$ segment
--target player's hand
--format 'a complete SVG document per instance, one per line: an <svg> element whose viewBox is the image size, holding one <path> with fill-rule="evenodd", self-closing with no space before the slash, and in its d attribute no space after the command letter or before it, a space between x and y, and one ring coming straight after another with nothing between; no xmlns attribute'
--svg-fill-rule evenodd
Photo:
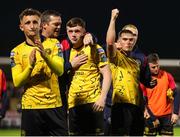
<svg viewBox="0 0 180 137"><path fill-rule="evenodd" d="M171 124L176 124L178 119L179 119L179 116L178 115L173 113L171 119Z"/></svg>
<svg viewBox="0 0 180 137"><path fill-rule="evenodd" d="M29 57L29 61L31 66L34 67L36 60L36 49L34 48L31 52Z"/></svg>
<svg viewBox="0 0 180 137"><path fill-rule="evenodd" d="M160 123L158 119L154 120L156 121L153 121L154 128L157 128L158 127Z"/></svg>
<svg viewBox="0 0 180 137"><path fill-rule="evenodd" d="M111 18L112 20L116 20L119 14L119 10L117 9L113 9L111 14Z"/></svg>
<svg viewBox="0 0 180 137"><path fill-rule="evenodd" d="M115 47L119 50L123 49L122 48L122 45L119 43L115 42L114 45L115 43Z"/></svg>
<svg viewBox="0 0 180 137"><path fill-rule="evenodd" d="M90 33L86 33L88 34L85 34L83 41L83 44L86 45L93 45L94 43L92 35Z"/></svg>
<svg viewBox="0 0 180 137"><path fill-rule="evenodd" d="M150 118L150 114L148 112L146 107L145 106L144 115L145 120L146 119Z"/></svg>
<svg viewBox="0 0 180 137"><path fill-rule="evenodd" d="M105 104L106 99L104 97L100 96L96 102L94 103L93 108L94 111L100 112L104 110Z"/></svg>
<svg viewBox="0 0 180 137"><path fill-rule="evenodd" d="M75 56L71 62L72 68L75 69L79 68L79 67L87 62L88 56L86 54L82 54L78 56Z"/></svg>
<svg viewBox="0 0 180 137"><path fill-rule="evenodd" d="M46 53L42 44L40 40L36 39L35 38L34 42L37 48L37 49L40 53L43 58L47 57L46 56Z"/></svg>
<svg viewBox="0 0 180 137"><path fill-rule="evenodd" d="M100 112L104 110L104 105L102 104L105 104L99 101L98 101L96 102L95 102L93 106L93 110L97 112Z"/></svg>

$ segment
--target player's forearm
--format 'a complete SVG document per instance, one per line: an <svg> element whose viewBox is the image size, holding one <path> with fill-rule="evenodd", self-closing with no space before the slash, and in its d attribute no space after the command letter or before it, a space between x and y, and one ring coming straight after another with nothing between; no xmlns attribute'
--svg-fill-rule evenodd
<svg viewBox="0 0 180 137"><path fill-rule="evenodd" d="M31 67L33 66L28 65L24 70L23 72L18 72L18 69L20 68L14 67L12 69L12 74L13 82L15 87L20 87L24 85L28 80L31 74L33 68Z"/></svg>
<svg viewBox="0 0 180 137"><path fill-rule="evenodd" d="M63 58L58 56L53 56L51 59L51 57L47 55L45 59L45 60L47 64L52 70L54 72L59 76L61 76L64 72L64 59Z"/></svg>
<svg viewBox="0 0 180 137"><path fill-rule="evenodd" d="M115 41L116 37L115 24L115 19L111 19L110 22L106 36L106 41L107 45L113 45Z"/></svg>
<svg viewBox="0 0 180 137"><path fill-rule="evenodd" d="M116 37L115 24L115 20L113 19L111 19L108 29L106 36L106 41L107 49L106 47L107 51L107 56L110 57L114 57L116 52L115 41Z"/></svg>
<svg viewBox="0 0 180 137"><path fill-rule="evenodd" d="M111 73L109 66L110 65L107 65L105 66L101 69L100 69L103 76L102 87L101 94L102 98L103 96L106 101L107 94L110 88L112 78Z"/></svg>

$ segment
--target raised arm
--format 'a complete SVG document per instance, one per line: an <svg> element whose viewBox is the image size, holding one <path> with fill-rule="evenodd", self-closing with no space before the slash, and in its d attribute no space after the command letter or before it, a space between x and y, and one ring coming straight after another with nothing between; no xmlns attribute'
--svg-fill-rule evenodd
<svg viewBox="0 0 180 137"><path fill-rule="evenodd" d="M114 57L117 49L115 45L116 35L115 26L116 20L119 14L119 10L117 9L113 9L111 15L111 17L109 25L106 36L107 49L107 53L108 57Z"/></svg>

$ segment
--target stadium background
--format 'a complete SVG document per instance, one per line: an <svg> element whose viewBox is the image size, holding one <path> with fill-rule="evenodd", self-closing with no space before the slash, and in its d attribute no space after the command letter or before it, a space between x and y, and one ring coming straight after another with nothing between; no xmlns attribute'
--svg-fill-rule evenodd
<svg viewBox="0 0 180 137"><path fill-rule="evenodd" d="M178 42L180 29L180 20L179 16L180 10L176 1L150 0L152 1L138 0L103 0L105 1L97 0L30 0L15 0L11 1L7 0L0 4L1 20L0 24L1 28L0 35L1 40L0 53L0 67L4 70L7 77L8 83L8 93L11 98L9 105L10 110L5 119L4 123L4 127L2 127L2 122L0 128L19 128L20 122L20 113L17 112L17 106L19 101L21 89L15 89L12 84L11 74L10 69L9 61L8 57L11 49L24 40L23 33L19 29L19 20L18 16L20 12L26 8L34 8L43 11L47 9L53 9L59 11L62 15L63 24L62 25L61 34L65 34L65 23L72 17L81 17L86 21L87 25L87 31L94 33L97 37L101 45L105 42L105 37L112 9L117 7L120 11L120 15L117 22L117 32L126 24L130 23L134 24L138 27L139 31L139 38L138 45L144 52L146 54L153 52L157 52L164 61L163 68L171 72L175 78L178 86L180 81L180 76L179 67L180 67ZM4 134L0 129L0 135L14 135L19 134L19 130L12 132L4 130L4 132L9 132ZM175 134L180 136L180 133Z"/></svg>
<svg viewBox="0 0 180 137"><path fill-rule="evenodd" d="M63 24L61 33L65 33L65 23L72 17L78 16L83 18L87 23L87 30L94 33L98 38L100 43L104 43L107 29L108 26L112 8L117 8L120 10L120 14L119 18L117 22L117 30L119 31L125 24L130 23L135 24L138 28L140 33L139 41L139 45L143 51L147 54L151 52L158 52L161 58L179 58L178 48L179 49L177 41L179 39L180 25L180 20L179 16L180 10L178 1L151 0L150 1L140 0L88 0L26 0L7 0L0 4L1 20L0 24L1 28L1 51L0 56L9 56L9 52L14 46L18 44L24 39L23 34L19 29L19 20L18 16L23 9L32 7L37 9L41 11L48 9L53 9L57 10L62 14Z"/></svg>

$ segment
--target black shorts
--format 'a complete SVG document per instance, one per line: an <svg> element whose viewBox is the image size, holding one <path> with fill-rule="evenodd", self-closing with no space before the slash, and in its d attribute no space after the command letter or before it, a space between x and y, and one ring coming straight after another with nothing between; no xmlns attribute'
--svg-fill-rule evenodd
<svg viewBox="0 0 180 137"><path fill-rule="evenodd" d="M111 129L112 127L112 135L116 135L123 136L125 135L130 136L143 136L144 128L144 117L143 112L141 108L135 105L126 103L117 103L113 105L112 108L111 120L112 124Z"/></svg>
<svg viewBox="0 0 180 137"><path fill-rule="evenodd" d="M63 112L62 107L58 107L60 108L44 109L22 109L22 113L21 130L21 135L24 136L53 136L68 135L68 131L67 122L64 111Z"/></svg>
<svg viewBox="0 0 180 137"><path fill-rule="evenodd" d="M145 128L144 135L155 136L159 133L159 135L165 135L172 136L173 134L173 125L171 123L171 115L166 115L164 116L156 118L158 119L160 123L158 127L156 128L152 127L151 125L153 125L153 123L149 123L154 121L147 121L150 119L146 119L145 124Z"/></svg>
<svg viewBox="0 0 180 137"><path fill-rule="evenodd" d="M103 124L103 112L97 112L93 111L92 107L94 103L88 103L90 104L85 104L74 107L70 109L69 110L69 131L70 135L103 135L104 132L103 131L104 127L103 129L104 122Z"/></svg>

